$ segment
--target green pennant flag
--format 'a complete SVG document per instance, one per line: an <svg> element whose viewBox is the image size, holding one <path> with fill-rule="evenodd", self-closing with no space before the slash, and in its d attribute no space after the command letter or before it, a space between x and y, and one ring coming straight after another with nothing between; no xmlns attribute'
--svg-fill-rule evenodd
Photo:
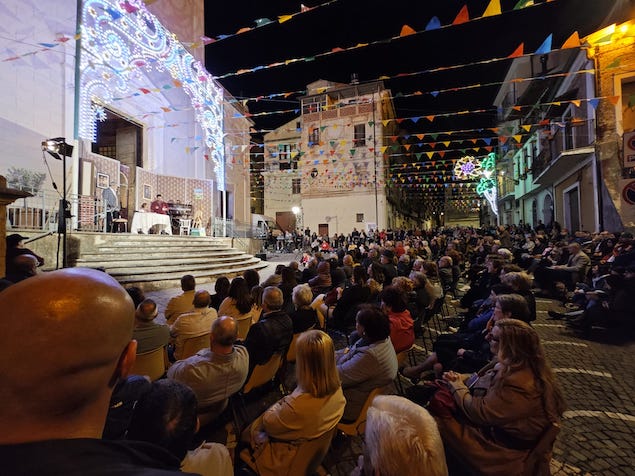
<svg viewBox="0 0 635 476"><path fill-rule="evenodd" d="M604 68L606 69L611 69L619 67L621 62L621 58L617 58Z"/></svg>
<svg viewBox="0 0 635 476"><path fill-rule="evenodd" d="M356 149L350 149L349 151L351 156L354 156L356 151Z"/></svg>
<svg viewBox="0 0 635 476"><path fill-rule="evenodd" d="M375 125L375 122L373 121L369 121L368 124L371 128L372 127Z"/></svg>

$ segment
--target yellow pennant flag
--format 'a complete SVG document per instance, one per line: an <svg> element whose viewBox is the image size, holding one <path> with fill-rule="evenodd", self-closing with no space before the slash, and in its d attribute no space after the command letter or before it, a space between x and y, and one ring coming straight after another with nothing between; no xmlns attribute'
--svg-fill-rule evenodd
<svg viewBox="0 0 635 476"><path fill-rule="evenodd" d="M520 143L522 139L522 135L518 134L513 136L517 143Z"/></svg>
<svg viewBox="0 0 635 476"><path fill-rule="evenodd" d="M531 125L522 125L521 128L525 130L527 132L529 132L531 128Z"/></svg>
<svg viewBox="0 0 635 476"><path fill-rule="evenodd" d="M283 23L291 19L293 15L282 15L277 17L279 18L278 19L279 23Z"/></svg>
<svg viewBox="0 0 635 476"><path fill-rule="evenodd" d="M487 17L501 14L501 11L500 0L491 0L490 4L488 6L482 16Z"/></svg>
<svg viewBox="0 0 635 476"><path fill-rule="evenodd" d="M571 101L576 107L580 107L581 101L579 100L573 100Z"/></svg>

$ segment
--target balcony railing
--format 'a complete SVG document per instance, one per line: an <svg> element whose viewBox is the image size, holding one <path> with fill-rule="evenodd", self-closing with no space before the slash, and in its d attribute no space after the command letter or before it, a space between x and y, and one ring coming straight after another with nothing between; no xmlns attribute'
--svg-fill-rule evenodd
<svg viewBox="0 0 635 476"><path fill-rule="evenodd" d="M541 151L533 161L532 168L534 178L540 175L550 164L558 159L565 152L583 148L593 146L595 138L593 121L587 122L586 121L577 126L575 123L568 123L563 127L559 127L550 137L543 139L542 144Z"/></svg>

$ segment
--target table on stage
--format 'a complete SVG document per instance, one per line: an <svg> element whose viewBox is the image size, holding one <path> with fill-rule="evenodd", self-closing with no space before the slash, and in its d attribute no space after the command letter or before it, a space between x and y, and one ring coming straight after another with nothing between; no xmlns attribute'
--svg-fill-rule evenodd
<svg viewBox="0 0 635 476"><path fill-rule="evenodd" d="M160 214L149 212L135 212L133 216L130 232L136 234L140 232L146 235L153 226L158 225L158 233L164 232L172 236L171 221L170 215L164 214Z"/></svg>

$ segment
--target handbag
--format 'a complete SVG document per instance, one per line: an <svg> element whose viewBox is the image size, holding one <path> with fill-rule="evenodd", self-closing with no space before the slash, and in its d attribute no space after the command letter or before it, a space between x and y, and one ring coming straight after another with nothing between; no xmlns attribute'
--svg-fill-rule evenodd
<svg viewBox="0 0 635 476"><path fill-rule="evenodd" d="M432 415L442 418L449 418L453 417L457 407L454 397L447 384L443 380L437 379L429 385L436 387L436 390L430 399L427 408Z"/></svg>

